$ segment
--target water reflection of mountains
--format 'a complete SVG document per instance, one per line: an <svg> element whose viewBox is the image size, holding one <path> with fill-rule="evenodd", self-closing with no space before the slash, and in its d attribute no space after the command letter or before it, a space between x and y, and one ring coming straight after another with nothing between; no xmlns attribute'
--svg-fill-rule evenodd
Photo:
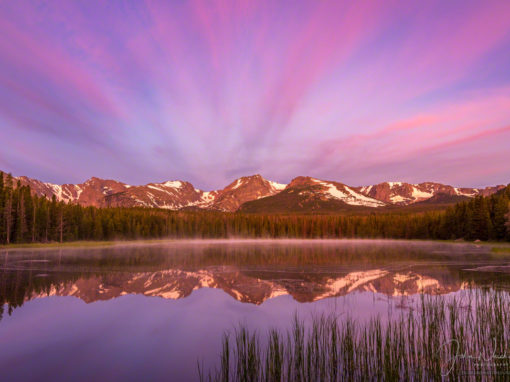
<svg viewBox="0 0 510 382"><path fill-rule="evenodd" d="M51 295L78 297L86 302L110 299L127 294L140 294L171 299L187 297L194 290L205 287L220 288L239 301L259 304L268 299L281 295L289 295L299 302L309 302L359 291L371 291L393 296L422 293L441 294L456 291L471 285L510 285L508 272L496 272L509 264L508 257L491 254L486 248L469 245L393 242L324 242L320 243L300 242L272 242L261 245L252 243L225 244L217 243L116 247L93 249L19 251L3 252L0 259L0 304L9 304L10 310L31 299Z"/></svg>

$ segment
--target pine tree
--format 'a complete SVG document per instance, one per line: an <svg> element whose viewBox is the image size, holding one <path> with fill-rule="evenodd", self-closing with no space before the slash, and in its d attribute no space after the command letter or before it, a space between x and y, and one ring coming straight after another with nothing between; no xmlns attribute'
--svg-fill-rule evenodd
<svg viewBox="0 0 510 382"><path fill-rule="evenodd" d="M8 173L5 186L5 205L4 209L5 239L5 243L8 244L11 242L11 238L13 219L13 196L12 179L12 175Z"/></svg>
<svg viewBox="0 0 510 382"><path fill-rule="evenodd" d="M103 238L103 228L101 219L98 213L96 213L94 219L93 237L94 237L95 240L102 240Z"/></svg>
<svg viewBox="0 0 510 382"><path fill-rule="evenodd" d="M36 241L36 226L37 228L36 222L37 224L36 215L36 204L34 200L32 203L32 224L31 241L34 242Z"/></svg>
<svg viewBox="0 0 510 382"><path fill-rule="evenodd" d="M505 224L506 226L506 240L510 241L510 203L508 204L508 208L509 212L506 214L506 218L507 220Z"/></svg>
<svg viewBox="0 0 510 382"><path fill-rule="evenodd" d="M59 240L62 244L63 240L64 224L64 211L63 206L59 206L61 207L58 210L58 226Z"/></svg>
<svg viewBox="0 0 510 382"><path fill-rule="evenodd" d="M5 200L5 195L4 178L4 174L1 170L0 173L0 243L4 242L5 234L5 220L4 216Z"/></svg>
<svg viewBox="0 0 510 382"><path fill-rule="evenodd" d="M23 193L23 190L18 180L18 184L16 189L18 197L17 209L16 214L16 242L20 243L25 241L27 230L26 214L25 205L25 201Z"/></svg>
<svg viewBox="0 0 510 382"><path fill-rule="evenodd" d="M491 236L492 232L492 224L486 198L482 196L477 196L473 202L474 209L473 220L473 224L470 236L474 239L484 240L488 240Z"/></svg>
<svg viewBox="0 0 510 382"><path fill-rule="evenodd" d="M494 219L493 217L494 225L494 234L496 240L504 240L506 235L506 225L505 227L506 220L506 215L509 209L508 207L509 201L505 194L501 196L496 198L494 205Z"/></svg>

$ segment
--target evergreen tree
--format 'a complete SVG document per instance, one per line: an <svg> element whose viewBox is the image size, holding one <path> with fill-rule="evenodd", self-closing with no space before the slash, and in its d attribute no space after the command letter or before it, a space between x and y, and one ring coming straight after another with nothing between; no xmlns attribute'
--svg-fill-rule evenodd
<svg viewBox="0 0 510 382"><path fill-rule="evenodd" d="M3 217L4 217L5 235L5 241L8 245L11 241L11 239L13 220L13 194L12 179L12 175L8 173L5 185L5 203Z"/></svg>
<svg viewBox="0 0 510 382"><path fill-rule="evenodd" d="M28 229L27 228L27 220L23 190L21 187L19 180L16 190L17 198L16 223L16 242L25 242Z"/></svg>
<svg viewBox="0 0 510 382"><path fill-rule="evenodd" d="M96 240L102 240L103 238L103 227L101 219L98 212L95 215L93 233L93 238Z"/></svg>
<svg viewBox="0 0 510 382"><path fill-rule="evenodd" d="M494 204L494 219L493 217L494 225L494 238L497 240L504 240L506 236L506 229L505 225L506 221L506 216L509 210L509 200L504 193L501 197L497 198Z"/></svg>
<svg viewBox="0 0 510 382"><path fill-rule="evenodd" d="M508 208L509 212L506 215L506 224L505 222L506 228L506 240L510 241L510 203L508 204Z"/></svg>
<svg viewBox="0 0 510 382"><path fill-rule="evenodd" d="M5 202L4 178L4 173L0 170L0 243L5 237L5 223L6 221L4 216Z"/></svg>

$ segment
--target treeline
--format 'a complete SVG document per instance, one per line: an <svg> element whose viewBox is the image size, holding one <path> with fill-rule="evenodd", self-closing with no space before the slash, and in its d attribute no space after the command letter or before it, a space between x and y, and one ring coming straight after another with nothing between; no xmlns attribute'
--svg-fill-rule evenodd
<svg viewBox="0 0 510 382"><path fill-rule="evenodd" d="M510 241L510 215L509 211L510 195L510 185L504 189L497 193L489 197L484 197L480 196L465 202L459 203L448 208L441 220L441 227L438 238L443 239L450 239L463 238L467 240L477 240Z"/></svg>
<svg viewBox="0 0 510 382"><path fill-rule="evenodd" d="M451 207L446 210L421 213L402 213L374 214L359 216L335 215L271 215L215 212L211 211L171 211L143 208L105 208L85 207L75 204L68 204L33 195L29 187L14 183L11 175L4 176L0 172L0 242L4 244L38 242L57 242L81 240L115 240L161 238L230 238L235 237L268 238L286 237L291 238L383 238L410 239L446 239L489 240L510 241L509 203L510 199L510 186L498 193L489 197L478 197Z"/></svg>

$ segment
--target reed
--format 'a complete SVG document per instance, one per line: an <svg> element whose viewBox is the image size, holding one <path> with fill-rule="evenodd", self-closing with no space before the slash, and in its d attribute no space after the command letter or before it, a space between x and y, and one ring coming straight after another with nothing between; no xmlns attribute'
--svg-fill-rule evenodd
<svg viewBox="0 0 510 382"><path fill-rule="evenodd" d="M262 336L241 326L232 333L224 336L219 368L209 372L207 376L201 371L199 379L213 381L408 381L501 381L510 380L510 292L491 289L474 289L455 297L429 296L423 295L407 309L396 316L383 319L378 316L359 322L350 317L343 318L330 315L315 316L308 325L296 315L288 331L270 330Z"/></svg>

